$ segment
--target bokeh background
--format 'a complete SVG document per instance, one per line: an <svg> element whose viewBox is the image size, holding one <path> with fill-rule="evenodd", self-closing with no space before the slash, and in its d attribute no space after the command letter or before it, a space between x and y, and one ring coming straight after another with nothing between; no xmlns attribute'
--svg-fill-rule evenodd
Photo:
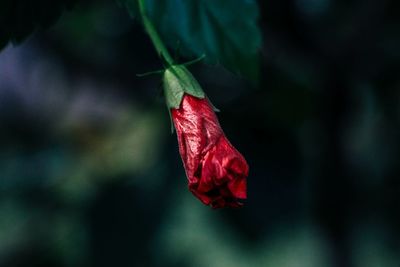
<svg viewBox="0 0 400 267"><path fill-rule="evenodd" d="M230 140L245 156L251 168L248 184L248 199L244 208L237 210L214 210L201 204L187 189L187 182L178 152L176 136L170 134L169 116L163 100L159 75L137 78L135 74L163 68L140 24L130 19L126 12L109 0L83 2L67 13L48 31L39 31L21 45L9 46L0 53L0 267L142 266L215 267L400 267L400 30L399 0L279 0L259 1L261 11L259 24L263 34L261 83L256 86L218 66L194 65L191 69L212 101L220 110L219 119Z"/></svg>

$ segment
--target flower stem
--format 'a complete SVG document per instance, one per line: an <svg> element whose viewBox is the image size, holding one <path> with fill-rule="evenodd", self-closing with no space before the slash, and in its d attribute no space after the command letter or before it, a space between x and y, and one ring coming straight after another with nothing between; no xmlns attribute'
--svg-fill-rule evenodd
<svg viewBox="0 0 400 267"><path fill-rule="evenodd" d="M138 0L140 13L144 27L150 38L156 50L159 55L160 56L165 59L166 63L169 65L174 65L174 61L160 37L152 22L148 17L146 13L145 4L145 0Z"/></svg>

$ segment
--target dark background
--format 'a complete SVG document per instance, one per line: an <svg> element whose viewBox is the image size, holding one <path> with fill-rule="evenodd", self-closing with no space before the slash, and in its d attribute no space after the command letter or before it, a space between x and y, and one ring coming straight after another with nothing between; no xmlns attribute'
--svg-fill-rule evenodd
<svg viewBox="0 0 400 267"><path fill-rule="evenodd" d="M23 266L172 266L237 267L246 266L309 267L400 267L400 261L400 176L400 6L397 0L361 0L357 1L331 0L259 1L261 12L260 25L263 35L261 82L258 87L218 66L194 65L191 69L212 101L221 111L218 115L222 126L233 144L244 154L250 166L248 182L248 199L244 208L237 210L214 210L201 204L188 190L175 135L170 134L169 116L163 100L159 75L137 78L135 74L163 68L140 24L131 20L126 12L110 1L87 1L62 16L56 25L46 32L39 31L18 47L9 46L0 53L0 267Z"/></svg>

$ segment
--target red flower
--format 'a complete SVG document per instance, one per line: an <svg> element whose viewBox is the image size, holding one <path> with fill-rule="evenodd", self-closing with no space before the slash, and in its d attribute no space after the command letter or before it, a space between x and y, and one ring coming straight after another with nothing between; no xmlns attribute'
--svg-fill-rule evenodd
<svg viewBox="0 0 400 267"><path fill-rule="evenodd" d="M185 93L180 104L179 108L171 108L171 113L178 137L179 149L182 158L189 184L189 190L205 204L210 205L214 208L221 208L226 206L233 207L239 207L243 205L241 201L246 198L246 178L248 175L248 165L243 157L228 141L221 128L211 105L206 98L198 98Z"/></svg>

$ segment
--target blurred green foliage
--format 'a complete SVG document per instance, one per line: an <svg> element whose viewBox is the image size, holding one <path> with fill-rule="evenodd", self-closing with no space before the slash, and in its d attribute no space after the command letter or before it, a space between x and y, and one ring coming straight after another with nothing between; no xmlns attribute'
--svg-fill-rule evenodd
<svg viewBox="0 0 400 267"><path fill-rule="evenodd" d="M19 43L38 28L46 28L52 25L60 16L63 10L72 6L76 0L58 0L54 1L50 0L37 0L33 1L27 0L2 0L0 3L0 50L10 41L16 44Z"/></svg>
<svg viewBox="0 0 400 267"><path fill-rule="evenodd" d="M216 1L204 0L198 0L186 2L172 0L160 1L145 0L145 4L150 18L160 31L164 41L169 44L172 49L186 57L199 57L206 54L206 61L213 64L220 63L236 73L246 76L254 81L258 80L259 68L258 51L261 45L261 35L257 25L258 13L258 7L256 2L252 0ZM58 1L29 1L20 0L16 1L2 1L0 8L0 49L10 41L14 43L19 43L38 28L45 28L53 24L60 16L65 7L71 7L76 0ZM117 0L118 4L126 7L131 16L140 19L136 0ZM79 41L91 40L90 36L76 36ZM74 23L78 24L80 20L89 18L76 16ZM91 27L88 23L80 23L84 27ZM117 31L117 26L112 28Z"/></svg>

